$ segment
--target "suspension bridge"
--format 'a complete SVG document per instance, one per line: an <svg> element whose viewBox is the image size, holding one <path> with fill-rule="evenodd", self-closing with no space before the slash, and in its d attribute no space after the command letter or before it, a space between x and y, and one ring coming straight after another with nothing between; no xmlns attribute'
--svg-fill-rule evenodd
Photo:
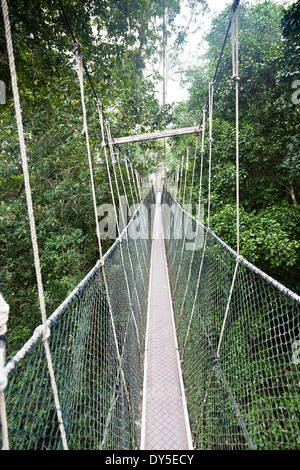
<svg viewBox="0 0 300 470"><path fill-rule="evenodd" d="M299 382L300 346L299 327L300 297L246 260L239 252L238 141L238 0L233 2L225 44L230 28L232 32L233 77L236 93L237 248L236 252L215 235L209 226L210 204L209 194L207 226L182 208L185 203L191 203L186 190L188 155L167 179L158 174L150 184L142 180L129 161L125 160L127 181L137 208L126 226L121 206L119 210L126 228L117 227L117 240L103 255L97 216L92 157L90 151L83 82L84 65L80 45L73 36L82 101L83 119L91 181L91 189L99 247L100 260L49 318L46 313L19 97L7 0L2 0L2 5L17 122L41 313L41 323L17 354L6 362L4 356L9 307L2 297L0 304L0 351L1 445L3 449L91 449L98 450L133 449L137 450L250 449L300 449L299 406ZM211 169L213 96L216 73L209 85L208 103L204 106L201 126L138 136L113 138L103 114L101 101L97 98L102 140L116 220L121 191L126 195L117 148L129 142L189 134L202 136L201 169L206 150L209 161L209 183ZM205 122L208 111L209 149L204 149ZM146 236L134 237L137 225ZM192 187L197 152L195 152L192 174ZM199 204L202 198L200 181Z"/></svg>

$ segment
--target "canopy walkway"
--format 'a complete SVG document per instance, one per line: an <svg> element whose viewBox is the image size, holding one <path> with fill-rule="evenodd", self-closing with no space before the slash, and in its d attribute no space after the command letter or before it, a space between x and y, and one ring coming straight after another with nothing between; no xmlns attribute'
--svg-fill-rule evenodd
<svg viewBox="0 0 300 470"><path fill-rule="evenodd" d="M4 360L5 333L9 307L1 297L0 308L0 351L1 445L3 449L92 449L96 450L197 449L300 449L299 400L300 339L299 335L300 297L240 256L238 238L238 120L237 124L237 252L232 249L215 235L209 225L210 203L208 201L208 224L204 225L183 208L188 199L186 189L188 153L174 173L161 184L159 180L145 187L129 161L125 160L128 182L136 207L128 225L122 230L118 226L117 240L103 256L96 210L92 168L83 92L83 66L80 47L75 42L93 200L99 246L100 260L50 317L46 317L24 140L7 4L2 0L26 192L42 317L42 321L26 344L8 362ZM97 100L103 145L115 214L124 180L116 178L120 163L108 123L103 120L101 101ZM209 86L208 106L204 107L202 125L192 130L197 134L202 133L201 159L204 154L205 112L209 111L209 166L211 170L213 88L215 76ZM238 2L234 1L230 23L235 32ZM237 65L234 60L233 80L238 91ZM118 213L125 220L121 206ZM195 152L192 180L197 156Z"/></svg>

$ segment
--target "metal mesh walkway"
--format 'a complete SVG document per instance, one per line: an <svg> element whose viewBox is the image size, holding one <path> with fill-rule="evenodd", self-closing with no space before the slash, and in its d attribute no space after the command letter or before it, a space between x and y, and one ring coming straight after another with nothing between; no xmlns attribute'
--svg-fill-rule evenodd
<svg viewBox="0 0 300 470"><path fill-rule="evenodd" d="M180 367L170 291L164 244L162 233L161 206L161 192L157 191L156 207L153 230L152 255L151 261L147 332L145 356L145 364L143 404L141 448L149 450L185 450L192 449L192 445Z"/></svg>

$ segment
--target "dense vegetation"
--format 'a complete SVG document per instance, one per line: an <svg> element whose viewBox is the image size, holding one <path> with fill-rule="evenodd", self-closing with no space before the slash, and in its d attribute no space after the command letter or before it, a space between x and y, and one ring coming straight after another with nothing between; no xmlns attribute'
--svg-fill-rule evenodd
<svg viewBox="0 0 300 470"><path fill-rule="evenodd" d="M12 0L9 2L35 213L48 315L60 303L98 258L85 143L82 132L82 115L78 78L74 68L73 45L57 1ZM298 78L299 62L299 1L286 10L269 1L253 6L241 1L240 16L241 237L241 249L244 256L290 288L299 290L299 150L299 105L292 102L292 83ZM76 36L83 48L83 54L114 136L160 129L165 118L154 93L159 76L155 71L161 55L161 35L162 1L130 0L107 1L71 0L66 3L66 10ZM0 289L11 308L8 342L9 355L30 335L40 318L27 212L2 17L0 21L0 46L1 78L7 86L7 102L0 106L0 270ZM234 248L235 240L234 107L230 47L227 43L216 84L214 115L214 146L212 212L212 229ZM190 126L200 121L203 106L206 100L208 83L211 79L227 26L229 12L228 8L212 22L204 65L191 68L185 77L190 93L186 103L168 107L167 122L173 126ZM159 160L160 141L155 143L129 147L130 159L143 174L151 173ZM96 157L102 156L97 112L90 86L86 81L86 95L92 153ZM111 201L104 159L98 158L94 168L98 204ZM167 162L170 172L177 165L187 139L174 140L171 157ZM180 8L180 0L168 1L168 29L174 30L174 19ZM207 195L207 180L205 175L203 193ZM199 177L193 189L196 197Z"/></svg>

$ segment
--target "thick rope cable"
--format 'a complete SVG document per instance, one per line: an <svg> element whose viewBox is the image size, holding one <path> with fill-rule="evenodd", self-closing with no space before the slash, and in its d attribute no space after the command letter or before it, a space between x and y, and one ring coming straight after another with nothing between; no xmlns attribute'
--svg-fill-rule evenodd
<svg viewBox="0 0 300 470"><path fill-rule="evenodd" d="M89 137L87 123L87 116L85 102L84 92L83 69L83 62L82 58L81 45L74 39L73 43L76 57L78 74L80 87L81 98L83 117L83 132L85 136L89 168L90 178L92 193L93 204L96 230L100 260L102 260L102 251L100 231L98 220L97 206L95 189L93 173L93 166L90 148Z"/></svg>
<svg viewBox="0 0 300 470"><path fill-rule="evenodd" d="M7 326L9 315L9 305L5 301L1 293L0 294L0 392L3 392L5 390L7 383L7 376L4 370L5 358L5 344L6 338Z"/></svg>
<svg viewBox="0 0 300 470"><path fill-rule="evenodd" d="M180 202L181 198L182 179L183 175L184 161L185 154L183 153L181 161L180 174L179 188L178 195L179 197L178 202Z"/></svg>
<svg viewBox="0 0 300 470"><path fill-rule="evenodd" d="M171 194L174 199L175 199L177 184L177 180L178 174L177 167L176 167L173 172L173 181Z"/></svg>
<svg viewBox="0 0 300 470"><path fill-rule="evenodd" d="M203 108L202 127L202 132L201 151L200 171L199 194L198 202L199 210L200 211L201 204L202 190L202 186L203 166L204 148L205 130L206 118L207 108L205 105Z"/></svg>
<svg viewBox="0 0 300 470"><path fill-rule="evenodd" d="M35 267L40 307L42 319L43 339L50 378L61 436L63 447L66 451L68 448L66 436L57 388L48 340L50 330L46 324L47 318L46 313L45 302L40 263L35 223L32 200L29 174L27 160L22 118L15 63L11 30L7 1L2 0L2 5L8 54L12 85L17 124L23 173L29 220Z"/></svg>
<svg viewBox="0 0 300 470"><path fill-rule="evenodd" d="M186 191L187 177L189 166L189 148L188 146L186 153L186 157L185 174L184 186L183 197L183 206L185 203L185 195Z"/></svg>
<svg viewBox="0 0 300 470"><path fill-rule="evenodd" d="M236 7L231 9L231 21L232 25L231 32L232 56L232 72L233 70L232 78L235 83L235 101L236 123L236 213L237 248L236 250L239 257L240 246L240 242L239 240L240 236L239 229L240 231L239 210L239 81L240 79L238 75L238 4Z"/></svg>
<svg viewBox="0 0 300 470"><path fill-rule="evenodd" d="M132 184L131 180L128 166L128 162L127 157L124 157L125 167L126 169L127 179L129 186L131 198L132 204L135 208L135 206L138 202L139 201L135 202L132 186Z"/></svg>
<svg viewBox="0 0 300 470"><path fill-rule="evenodd" d="M4 390L0 390L0 421L1 425L2 443L2 450L9 450L9 442L8 427L7 420L6 407Z"/></svg>
<svg viewBox="0 0 300 470"><path fill-rule="evenodd" d="M207 217L207 226L208 230L210 227L210 223L211 203L211 180L212 158L212 150L213 142L212 131L213 123L212 125L213 119L213 103L214 85L215 81L211 81L209 87L209 168L208 177L209 175L208 182L208 203L207 212L208 210Z"/></svg>
<svg viewBox="0 0 300 470"><path fill-rule="evenodd" d="M62 0L58 0L59 4L66 22L68 29L72 38L73 43L77 43L74 32L73 31L70 22L63 5L61 1ZM98 98L97 94L96 92L90 75L87 67L82 57L82 65L85 71L87 76L94 95L96 101Z"/></svg>
<svg viewBox="0 0 300 470"><path fill-rule="evenodd" d="M138 172L136 168L134 170L134 179L135 179L138 192L140 202L142 200L142 196L141 189L140 185Z"/></svg>
<svg viewBox="0 0 300 470"><path fill-rule="evenodd" d="M179 163L176 170L176 182L174 198L176 201L178 196L177 197L179 187L180 173L180 163Z"/></svg>
<svg viewBox="0 0 300 470"><path fill-rule="evenodd" d="M138 205L141 200L141 198L139 190L136 179L135 174L134 167L132 163L130 161L129 164L131 172L133 184L135 191Z"/></svg>

